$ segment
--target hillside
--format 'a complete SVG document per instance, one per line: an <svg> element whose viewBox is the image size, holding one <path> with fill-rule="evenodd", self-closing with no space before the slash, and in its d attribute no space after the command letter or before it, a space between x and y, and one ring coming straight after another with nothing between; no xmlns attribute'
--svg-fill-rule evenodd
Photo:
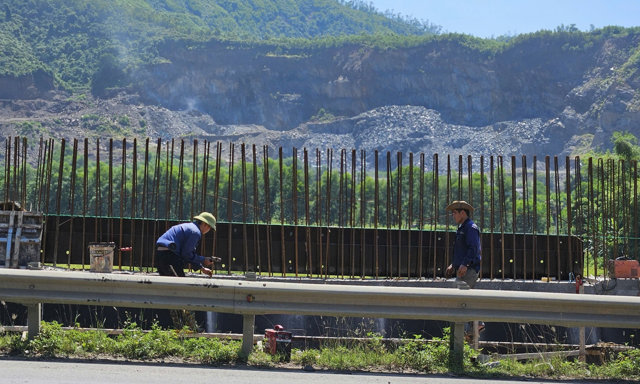
<svg viewBox="0 0 640 384"><path fill-rule="evenodd" d="M211 35L214 13L206 1L92 1L27 1L31 13L3 0L4 18L0 31L3 52L13 52L0 58L0 129L3 135L70 137L192 137L290 147L379 149L392 151L474 155L574 155L593 149L611 149L611 135L617 131L640 133L640 28L609 27L587 33L562 29L518 36L505 43L462 35L438 35L407 21L387 19L373 10L362 10L334 1L298 1L298 6L313 4L326 14L343 11L328 18L340 23L317 29L328 33L315 39L235 39ZM248 14L239 5L271 4L255 24L262 26L290 2L225 1L215 4L236 4L237 15ZM356 18L363 17L378 29L371 35L332 36L328 32L342 24L362 34L368 31ZM136 16L135 22L116 24L111 17L124 9ZM309 37L312 13L297 9L307 17L294 32ZM412 32L399 29L385 35L384 28L391 25L418 28ZM38 29L36 18L52 20ZM103 29L106 24L112 24L121 34ZM52 9L51 4L69 8L60 13ZM70 23L55 19L65 12ZM296 36L281 29L282 36ZM77 20L95 20L83 24Z"/></svg>
<svg viewBox="0 0 640 384"><path fill-rule="evenodd" d="M390 19L362 1L310 0L226 0L222 1L202 0L26 0L18 2L11 0L0 0L0 44L3 54L0 60L0 74L20 76L41 68L51 72L57 80L71 87L87 85L95 74L105 69L105 65L112 65L120 70L161 61L156 50L157 44L178 39L201 41L213 38L229 40L253 41L277 38L299 38L303 39L362 34L390 34L414 35L437 31L438 27L414 20L407 20L397 17Z"/></svg>

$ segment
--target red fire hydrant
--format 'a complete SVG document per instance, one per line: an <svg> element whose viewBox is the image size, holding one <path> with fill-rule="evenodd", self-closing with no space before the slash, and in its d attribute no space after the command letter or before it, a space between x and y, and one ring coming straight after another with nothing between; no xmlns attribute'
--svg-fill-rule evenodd
<svg viewBox="0 0 640 384"><path fill-rule="evenodd" d="M275 325L273 329L265 329L265 351L273 355L277 353L283 353L287 362L290 358L291 352L291 347L292 333L288 331L285 331L283 326L279 325Z"/></svg>

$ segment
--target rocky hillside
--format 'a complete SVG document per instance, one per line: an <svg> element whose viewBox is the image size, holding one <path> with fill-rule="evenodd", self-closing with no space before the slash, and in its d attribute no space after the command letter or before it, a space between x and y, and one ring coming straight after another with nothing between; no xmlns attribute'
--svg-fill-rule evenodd
<svg viewBox="0 0 640 384"><path fill-rule="evenodd" d="M276 54L271 46L243 47L216 42L193 46L170 43L159 50L167 62L138 69L131 77L135 80L130 87L113 90L110 96L71 95L54 89L52 80L40 73L13 80L14 97L6 98L0 105L0 125L3 135L102 136L200 137L215 140L267 144L273 147L350 148L449 154L492 155L572 155L592 148L609 149L611 134L616 131L640 132L640 76L639 72L640 34L624 31L592 38L589 43L571 48L562 34L533 35L497 53L484 52L468 48L455 38L434 40L409 48L377 48L353 45L314 50L305 54L293 51Z"/></svg>
<svg viewBox="0 0 640 384"><path fill-rule="evenodd" d="M542 32L518 36L507 42L478 39L462 35L428 35L408 37L380 37L294 41L243 41L213 38L197 40L173 37L158 40L144 51L153 51L154 59L146 62L123 62L106 55L93 67L82 67L92 82L90 88L64 86L69 66L59 73L53 65L42 63L21 71L0 71L0 132L1 136L106 137L149 137L156 138L193 137L283 147L287 152L293 147L378 150L467 155L575 155L593 149L604 150L611 147L610 137L616 130L640 135L640 28L629 29L610 27L586 33L575 31ZM14 26L0 32L0 42L10 41L14 52L21 47L18 17L5 10L5 21L0 26ZM33 57L46 57L33 48L20 61L31 64Z"/></svg>

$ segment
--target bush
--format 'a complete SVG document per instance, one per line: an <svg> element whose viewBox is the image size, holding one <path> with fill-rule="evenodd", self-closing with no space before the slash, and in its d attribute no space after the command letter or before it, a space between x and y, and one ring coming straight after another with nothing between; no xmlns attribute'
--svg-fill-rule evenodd
<svg viewBox="0 0 640 384"><path fill-rule="evenodd" d="M237 341L213 339L201 338L189 338L184 341L184 356L188 358L193 359L206 364L225 364L232 363L238 360L241 350L241 343Z"/></svg>
<svg viewBox="0 0 640 384"><path fill-rule="evenodd" d="M122 335L118 336L116 352L127 358L136 359L149 359L175 355L182 356L184 349L178 341L177 335L172 332L162 331L158 324L154 323L150 332L143 332L135 323L131 323L125 329Z"/></svg>

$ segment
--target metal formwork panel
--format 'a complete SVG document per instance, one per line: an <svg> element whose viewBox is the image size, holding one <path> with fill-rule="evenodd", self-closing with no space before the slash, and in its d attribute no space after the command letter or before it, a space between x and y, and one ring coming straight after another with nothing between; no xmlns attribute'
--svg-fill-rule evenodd
<svg viewBox="0 0 640 384"><path fill-rule="evenodd" d="M0 211L0 266L15 268L26 266L30 263L39 261L42 235L43 231L43 214L24 211Z"/></svg>

